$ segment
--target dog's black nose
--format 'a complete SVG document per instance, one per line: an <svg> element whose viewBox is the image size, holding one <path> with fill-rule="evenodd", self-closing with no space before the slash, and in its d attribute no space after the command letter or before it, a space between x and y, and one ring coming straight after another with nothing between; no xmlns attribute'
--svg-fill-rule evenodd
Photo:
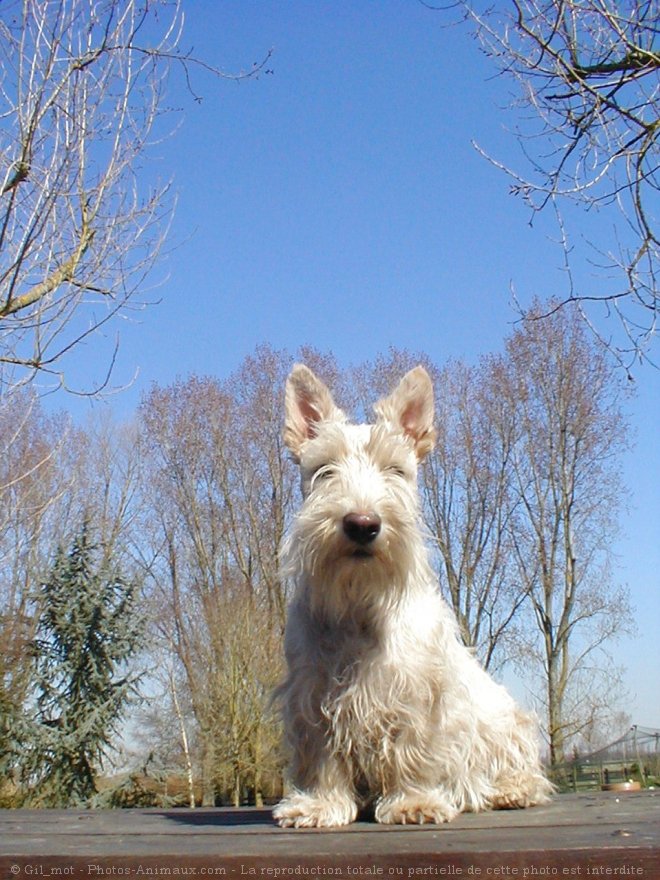
<svg viewBox="0 0 660 880"><path fill-rule="evenodd" d="M373 541L379 533L381 528L381 519L376 513L359 513L355 512L344 515L343 522L343 529L346 536L352 541L360 545L366 545Z"/></svg>

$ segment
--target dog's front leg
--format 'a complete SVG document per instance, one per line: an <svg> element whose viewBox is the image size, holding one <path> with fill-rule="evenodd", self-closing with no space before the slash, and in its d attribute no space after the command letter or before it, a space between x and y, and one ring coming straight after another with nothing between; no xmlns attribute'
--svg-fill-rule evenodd
<svg viewBox="0 0 660 880"><path fill-rule="evenodd" d="M451 779L451 768L441 765L433 749L428 749L428 744L433 742L432 729L422 730L409 724L405 733L398 737L395 746L390 751L390 759L383 769L382 793L375 805L375 820L384 824L440 824L451 821L461 810L449 785L438 784L444 778ZM438 721L429 720L430 727L434 727ZM429 719L433 719L433 712L428 708Z"/></svg>
<svg viewBox="0 0 660 880"><path fill-rule="evenodd" d="M334 756L328 755L318 760L314 768L315 779L311 780L309 772L294 773L294 782L298 783L293 789L273 810L273 818L283 827L335 827L349 824L355 820L357 815L357 806L356 799L348 778L347 768Z"/></svg>

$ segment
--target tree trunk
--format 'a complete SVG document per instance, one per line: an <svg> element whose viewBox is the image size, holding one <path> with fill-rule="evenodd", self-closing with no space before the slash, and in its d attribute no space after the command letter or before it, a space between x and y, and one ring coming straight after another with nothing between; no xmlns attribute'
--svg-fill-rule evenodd
<svg viewBox="0 0 660 880"><path fill-rule="evenodd" d="M237 808L241 806L241 775L239 767L235 765L234 772L233 806Z"/></svg>
<svg viewBox="0 0 660 880"><path fill-rule="evenodd" d="M215 806L216 795L215 780L215 750L213 744L210 740L210 733L207 733L207 738L204 746L202 772L202 806Z"/></svg>
<svg viewBox="0 0 660 880"><path fill-rule="evenodd" d="M173 701L175 711L179 725L186 768L189 806L195 809L194 780L193 769L184 717L180 705L174 675L170 669L169 678Z"/></svg>
<svg viewBox="0 0 660 880"><path fill-rule="evenodd" d="M562 693L557 681L557 668L558 659L555 655L549 658L548 677L548 730L550 749L550 764L553 769L564 761L564 730L562 716Z"/></svg>
<svg viewBox="0 0 660 880"><path fill-rule="evenodd" d="M263 807L263 800L261 774L261 729L259 725L257 729L255 737L254 762L254 802L256 807Z"/></svg>

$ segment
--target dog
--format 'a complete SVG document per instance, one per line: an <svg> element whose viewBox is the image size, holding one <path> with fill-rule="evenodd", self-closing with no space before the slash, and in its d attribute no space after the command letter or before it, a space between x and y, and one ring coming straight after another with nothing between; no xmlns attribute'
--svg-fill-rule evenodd
<svg viewBox="0 0 660 880"><path fill-rule="evenodd" d="M298 363L287 378L284 441L300 468L303 504L283 545L283 567L296 583L286 624L285 649L288 672L278 691L290 761L291 790L272 812L282 827L334 827L353 823L361 810L371 810L376 821L387 824L445 823L462 811L526 807L547 801L553 788L541 771L535 722L481 666L461 640L455 616L441 596L424 541L417 484L418 466L434 446L433 388L428 374L420 365L406 374L392 394L375 404L375 424L351 424L326 387L309 368Z"/></svg>

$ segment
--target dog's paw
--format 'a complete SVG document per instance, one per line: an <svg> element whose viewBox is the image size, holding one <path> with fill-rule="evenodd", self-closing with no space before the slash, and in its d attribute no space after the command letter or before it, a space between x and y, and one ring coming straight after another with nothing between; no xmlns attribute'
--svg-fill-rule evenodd
<svg viewBox="0 0 660 880"><path fill-rule="evenodd" d="M442 824L450 821L460 812L440 793L434 792L396 795L389 796L380 800L376 807L375 814L376 821L383 824Z"/></svg>
<svg viewBox="0 0 660 880"><path fill-rule="evenodd" d="M524 794L512 792L506 793L499 793L492 798L489 805L493 810L507 810L524 809L528 807L533 806L536 802Z"/></svg>
<svg viewBox="0 0 660 880"><path fill-rule="evenodd" d="M544 804L549 801L554 788L550 782L540 775L535 775L527 778L522 777L507 784L500 784L490 802L490 807L495 810L522 809L532 806Z"/></svg>
<svg viewBox="0 0 660 880"><path fill-rule="evenodd" d="M357 815L357 805L347 797L324 797L300 792L296 792L280 802L273 810L273 817L281 827L310 828L337 827L349 824L355 820Z"/></svg>

